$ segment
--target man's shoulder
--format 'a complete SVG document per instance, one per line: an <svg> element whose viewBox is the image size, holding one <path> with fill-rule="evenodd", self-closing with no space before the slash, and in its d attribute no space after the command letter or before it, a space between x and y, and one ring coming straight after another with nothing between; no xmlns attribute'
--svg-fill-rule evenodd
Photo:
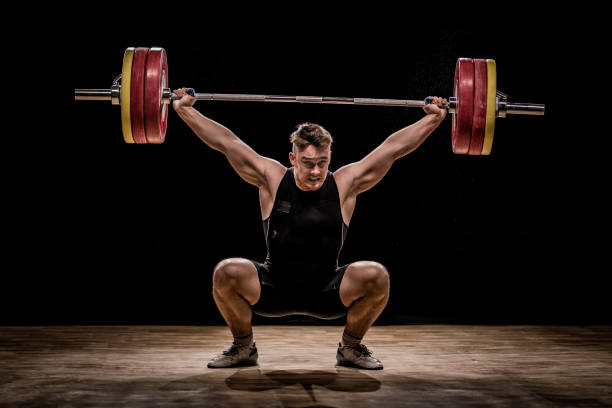
<svg viewBox="0 0 612 408"><path fill-rule="evenodd" d="M352 164L345 165L332 173L333 177L337 184L339 183L352 182L354 175L354 167L355 163L350 163Z"/></svg>
<svg viewBox="0 0 612 408"><path fill-rule="evenodd" d="M339 192L341 197L346 197L352 195L352 189L354 178L354 167L355 163L351 163L342 167L338 169L332 173Z"/></svg>
<svg viewBox="0 0 612 408"><path fill-rule="evenodd" d="M289 169L276 160L268 158L264 158L265 160L265 177L267 186L277 186L285 175L288 170Z"/></svg>
<svg viewBox="0 0 612 408"><path fill-rule="evenodd" d="M266 159L266 172L270 174L272 176L278 176L282 177L287 172L288 168L280 163L279 161L272 159L268 158L264 158Z"/></svg>

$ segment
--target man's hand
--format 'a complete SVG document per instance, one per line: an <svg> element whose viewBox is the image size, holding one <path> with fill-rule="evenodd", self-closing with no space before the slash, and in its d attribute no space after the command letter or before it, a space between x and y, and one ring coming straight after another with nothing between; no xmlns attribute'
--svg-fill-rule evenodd
<svg viewBox="0 0 612 408"><path fill-rule="evenodd" d="M439 115L441 120L445 118L447 111L445 107L447 103L447 99L438 97L433 97L433 103L424 106L424 111L428 114L434 114Z"/></svg>
<svg viewBox="0 0 612 408"><path fill-rule="evenodd" d="M181 88L173 91L173 93L177 95L180 99L175 99L173 102L173 106L175 110L179 110L184 107L190 107L194 105L197 100L193 95L195 95L193 89L189 88ZM191 94L188 92L191 91Z"/></svg>

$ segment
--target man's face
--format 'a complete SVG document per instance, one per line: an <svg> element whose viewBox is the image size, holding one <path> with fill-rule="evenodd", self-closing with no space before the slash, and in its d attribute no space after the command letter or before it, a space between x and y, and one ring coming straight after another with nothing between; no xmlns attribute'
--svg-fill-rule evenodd
<svg viewBox="0 0 612 408"><path fill-rule="evenodd" d="M317 148L312 145L308 145L305 149L294 154L293 151L289 153L290 162L295 168L295 173L296 184L301 190L308 191L313 191L321 188L326 178L331 157L331 152L330 147L321 147Z"/></svg>

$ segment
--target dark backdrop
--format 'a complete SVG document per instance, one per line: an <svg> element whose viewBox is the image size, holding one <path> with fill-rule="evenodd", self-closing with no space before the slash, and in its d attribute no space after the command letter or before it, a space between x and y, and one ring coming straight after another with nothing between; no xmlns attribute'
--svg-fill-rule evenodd
<svg viewBox="0 0 612 408"><path fill-rule="evenodd" d="M89 9L65 24L73 29L56 33L52 24L36 46L18 47L13 54L29 63L14 68L10 81L26 104L11 113L21 124L19 145L4 151L11 164L6 170L5 264L1 323L8 324L98 323L203 324L223 323L210 293L214 264L227 257L245 257L262 261L266 251L256 188L239 179L221 154L210 149L171 111L164 145L126 145L121 137L120 108L105 102L74 102L73 88L108 88L120 70L124 49L129 46L163 46L168 53L170 86L190 86L201 92L256 93L421 99L428 95L450 96L457 57L495 58L498 71L498 89L508 94L510 101L546 103L545 117L515 116L497 120L493 154L488 157L453 155L450 144L451 115L418 150L396 162L379 185L360 196L339 263L373 259L387 265L392 281L390 303L378 322L610 323L606 300L607 206L603 130L594 104L602 78L585 63L589 35L576 29L583 16L552 23L548 14L527 9L505 19L492 15L482 20L465 20L450 13L447 20L438 20L431 8L409 14L402 10L294 9L277 18L270 9L207 11L192 14L177 7L149 19L118 20ZM363 157L392 133L424 116L421 109L318 105L198 102L197 109L230 129L259 153L288 165L289 135L299 123L311 120L326 127L335 138L331 171ZM28 100L28 90L53 83L57 97ZM261 324L307 319L256 319Z"/></svg>

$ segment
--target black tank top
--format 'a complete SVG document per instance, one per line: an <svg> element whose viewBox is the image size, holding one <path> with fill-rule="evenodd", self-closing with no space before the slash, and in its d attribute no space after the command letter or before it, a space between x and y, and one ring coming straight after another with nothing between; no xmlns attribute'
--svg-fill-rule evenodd
<svg viewBox="0 0 612 408"><path fill-rule="evenodd" d="M325 285L334 274L338 264L338 259L348 228L343 221L338 190L332 173L328 171L327 177L321 188L315 191L302 191L296 185L293 166L286 171L278 188L270 217L263 221L267 247L268 251L266 261L270 266L271 276L275 284L289 286L303 286L314 287Z"/></svg>

